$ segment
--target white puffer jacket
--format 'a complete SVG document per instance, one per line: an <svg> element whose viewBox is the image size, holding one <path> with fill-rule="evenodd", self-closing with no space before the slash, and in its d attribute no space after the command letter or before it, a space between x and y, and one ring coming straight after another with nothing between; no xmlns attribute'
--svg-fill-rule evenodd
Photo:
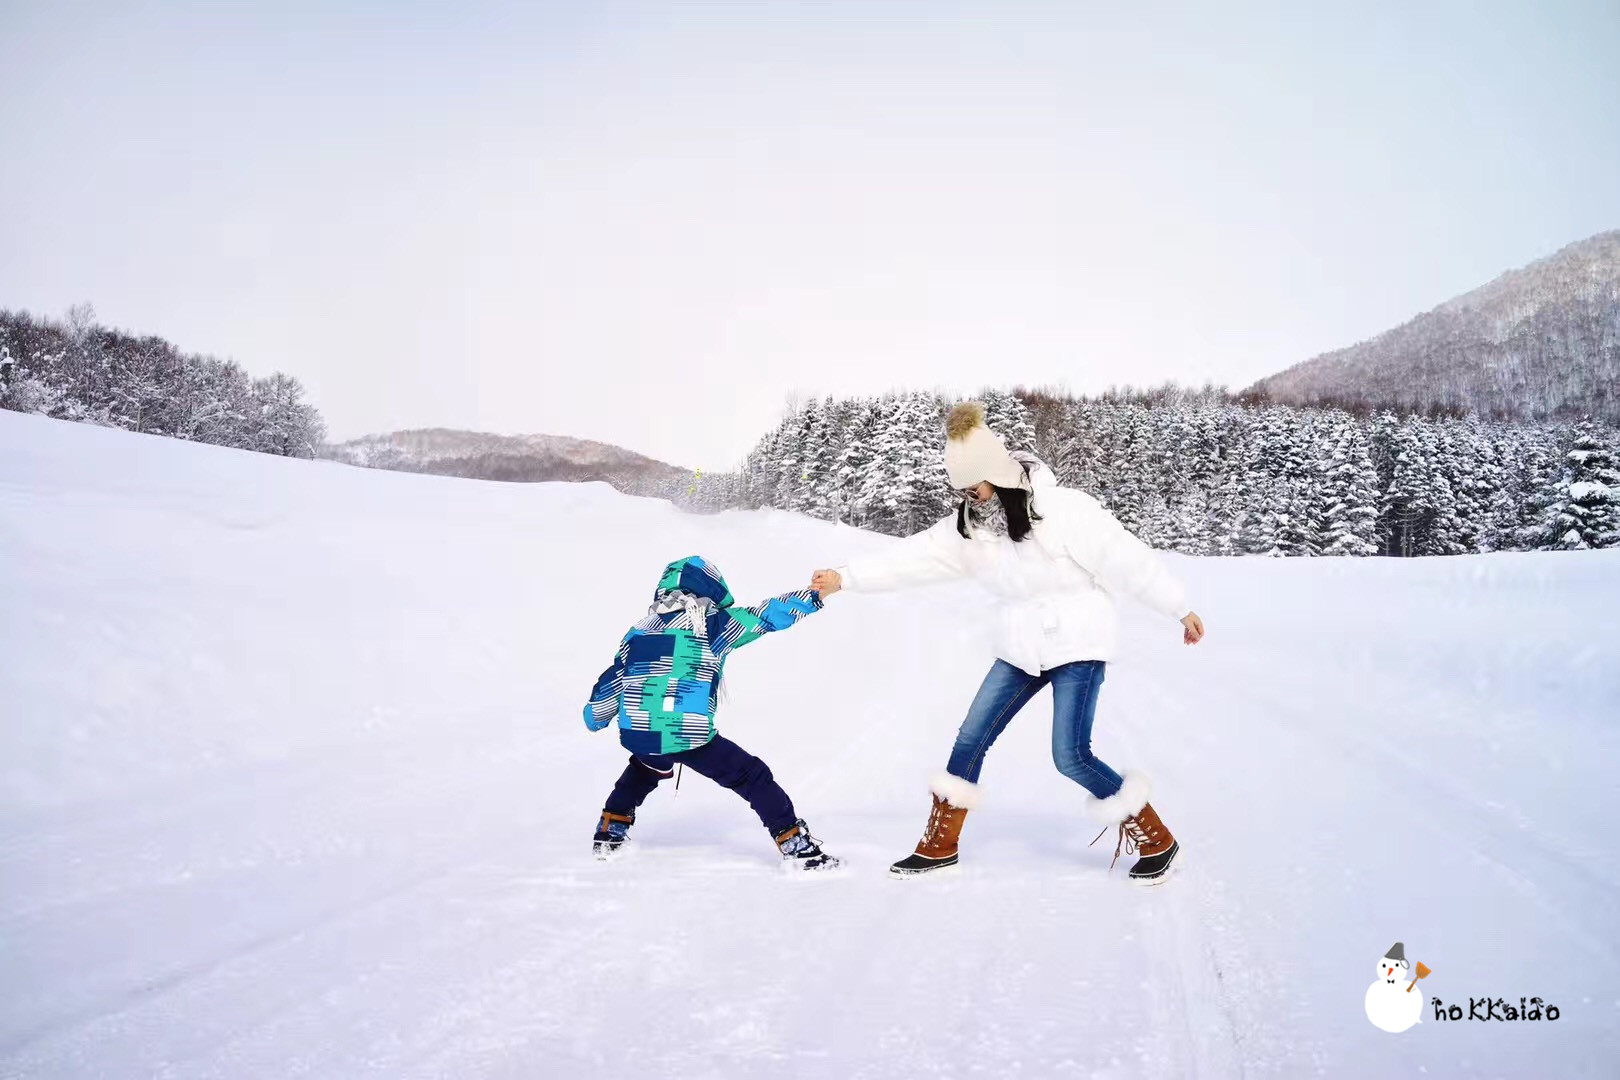
<svg viewBox="0 0 1620 1080"><path fill-rule="evenodd" d="M963 577L977 578L1002 600L995 613L994 637L997 656L1032 675L1073 661L1113 659L1117 637L1116 594L1127 594L1168 617L1180 619L1190 612L1183 589L1151 548L1135 537L1089 494L1059 486L1049 470L1038 464L1031 469L1034 510L1040 516L1026 540L1016 544L1006 537L960 536L955 514L879 555L858 559L839 569L844 588L853 593L883 591Z"/></svg>

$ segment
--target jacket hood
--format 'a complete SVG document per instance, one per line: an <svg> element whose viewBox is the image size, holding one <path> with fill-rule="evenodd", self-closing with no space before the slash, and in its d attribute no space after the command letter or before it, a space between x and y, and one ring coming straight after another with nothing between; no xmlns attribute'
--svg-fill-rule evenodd
<svg viewBox="0 0 1620 1080"><path fill-rule="evenodd" d="M686 593L712 601L717 607L730 607L734 602L728 586L718 568L700 556L690 556L672 562L666 566L655 590L654 599L655 603L667 593Z"/></svg>
<svg viewBox="0 0 1620 1080"><path fill-rule="evenodd" d="M1061 487L1053 471L1033 454L1022 451L1016 451L1011 455L1023 468L1024 478L1020 486L1029 493L1029 507L1032 517L1032 525L1039 526L1045 499L1049 493Z"/></svg>
<svg viewBox="0 0 1620 1080"><path fill-rule="evenodd" d="M1042 492L1061 486L1052 470L1033 454L1016 450L1011 456L1024 468L1028 480L1027 487L1037 498Z"/></svg>

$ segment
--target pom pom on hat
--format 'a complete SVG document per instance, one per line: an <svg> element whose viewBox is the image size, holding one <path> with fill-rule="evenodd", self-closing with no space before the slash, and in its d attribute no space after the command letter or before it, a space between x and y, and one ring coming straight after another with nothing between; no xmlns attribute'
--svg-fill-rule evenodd
<svg viewBox="0 0 1620 1080"><path fill-rule="evenodd" d="M965 437L973 427L984 424L984 408L979 402L961 402L950 410L946 422L947 439L960 439Z"/></svg>

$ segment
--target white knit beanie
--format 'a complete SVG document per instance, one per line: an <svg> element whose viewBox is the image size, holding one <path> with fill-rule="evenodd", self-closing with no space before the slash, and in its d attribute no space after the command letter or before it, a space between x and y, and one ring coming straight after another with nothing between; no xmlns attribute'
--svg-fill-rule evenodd
<svg viewBox="0 0 1620 1080"><path fill-rule="evenodd" d="M985 426L983 406L976 402L965 402L953 407L947 418L947 439L944 460L952 487L966 489L985 481L1002 488L1018 488L1025 482L1024 468L1011 457L1000 437Z"/></svg>

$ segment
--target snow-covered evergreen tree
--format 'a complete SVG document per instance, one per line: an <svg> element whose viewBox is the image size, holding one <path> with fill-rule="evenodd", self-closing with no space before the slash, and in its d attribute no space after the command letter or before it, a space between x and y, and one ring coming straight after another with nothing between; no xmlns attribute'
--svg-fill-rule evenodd
<svg viewBox="0 0 1620 1080"><path fill-rule="evenodd" d="M1432 467L1436 449L1428 428L1412 418L1405 418L1390 431L1391 474L1381 500L1380 525L1386 538L1386 553L1405 557L1436 553L1436 525L1445 510L1451 509L1449 485L1441 491Z"/></svg>
<svg viewBox="0 0 1620 1080"><path fill-rule="evenodd" d="M1127 404L1113 408L1105 416L1110 425L1109 438L1105 448L1108 455L1103 464L1104 474L1100 500L1126 528L1134 533L1140 530L1149 486L1143 474L1142 459L1147 443L1146 409Z"/></svg>
<svg viewBox="0 0 1620 1080"><path fill-rule="evenodd" d="M1288 500L1286 491L1281 490L1287 482L1260 474L1245 491L1248 497L1237 535L1237 549L1240 554L1280 557L1284 555L1280 540L1286 517L1286 507Z"/></svg>
<svg viewBox="0 0 1620 1080"><path fill-rule="evenodd" d="M806 407L801 406L792 409L784 419L776 441L774 460L776 471L770 505L780 509L790 509L803 485L802 463L807 413Z"/></svg>
<svg viewBox="0 0 1620 1080"><path fill-rule="evenodd" d="M896 447L893 457L895 491L894 496L895 514L904 536L928 527L945 514L953 499L943 460L945 403L931 393L913 393L902 397L899 415Z"/></svg>
<svg viewBox="0 0 1620 1080"><path fill-rule="evenodd" d="M1502 535L1515 551L1537 550L1542 538L1542 527L1549 507L1557 497L1555 481L1559 474L1558 439L1543 431L1520 430L1512 464L1513 486L1518 495L1510 513L1502 513Z"/></svg>
<svg viewBox="0 0 1620 1080"><path fill-rule="evenodd" d="M1066 418L1063 431L1054 440L1056 451L1049 463L1060 483L1094 494L1097 488L1096 475L1097 446L1094 423L1089 403L1074 403L1065 410Z"/></svg>
<svg viewBox="0 0 1620 1080"><path fill-rule="evenodd" d="M1596 432L1590 422L1583 422L1576 427L1570 448L1564 456L1564 466L1548 499L1540 546L1544 549L1578 550L1613 547L1620 543L1620 476L1614 448Z"/></svg>
<svg viewBox="0 0 1620 1080"><path fill-rule="evenodd" d="M868 494L864 485L869 471L875 467L883 411L878 401L871 399L861 399L854 403L849 413L848 425L835 467L836 488L835 503L843 511L839 520L861 527L871 527L872 522L867 503Z"/></svg>
<svg viewBox="0 0 1620 1080"><path fill-rule="evenodd" d="M1369 456L1367 443L1356 424L1341 414L1335 425L1331 456L1327 463L1315 523L1315 542L1319 553L1329 556L1364 556L1377 554L1376 533L1378 495L1375 472Z"/></svg>
<svg viewBox="0 0 1620 1080"><path fill-rule="evenodd" d="M778 428L766 433L747 456L743 465L740 489L741 507L748 509L760 509L770 505L771 494L774 490L774 478L777 472L769 460L780 429Z"/></svg>
<svg viewBox="0 0 1620 1080"><path fill-rule="evenodd" d="M784 508L825 520L832 520L835 516L831 505L831 487L838 450L838 433L835 429L835 406L830 398L823 401L809 401L800 422L798 469L800 474L791 496Z"/></svg>
<svg viewBox="0 0 1620 1080"><path fill-rule="evenodd" d="M898 492L894 474L904 440L905 407L903 398L891 395L874 402L868 428L873 434L869 455L861 466L855 502L861 509L863 527L891 535L901 535Z"/></svg>
<svg viewBox="0 0 1620 1080"><path fill-rule="evenodd" d="M1453 459L1437 425L1433 424L1416 424L1415 433L1426 486L1424 503L1428 514L1417 536L1414 551L1418 555L1449 555L1463 553L1464 526L1459 513L1459 501L1452 479L1460 473L1459 464Z"/></svg>
<svg viewBox="0 0 1620 1080"><path fill-rule="evenodd" d="M985 389L977 398L984 407L986 426L1002 438L1009 450L1031 452L1036 450L1036 435L1025 406L1015 394L995 389Z"/></svg>
<svg viewBox="0 0 1620 1080"><path fill-rule="evenodd" d="M1196 488L1189 491L1168 512L1169 519L1166 531L1165 549L1189 555L1206 555L1214 553L1208 509L1208 496L1202 488Z"/></svg>
<svg viewBox="0 0 1620 1080"><path fill-rule="evenodd" d="M1448 456L1455 466L1452 484L1456 500L1458 524L1457 547L1464 552L1488 550L1491 540L1491 511L1494 495L1504 481L1491 442L1477 417L1469 417L1445 423L1444 442Z"/></svg>
<svg viewBox="0 0 1620 1080"><path fill-rule="evenodd" d="M1234 457L1224 461L1224 470L1213 482L1213 489L1207 500L1208 522L1208 554L1226 556L1244 553L1241 537L1247 523L1246 496L1242 463Z"/></svg>

